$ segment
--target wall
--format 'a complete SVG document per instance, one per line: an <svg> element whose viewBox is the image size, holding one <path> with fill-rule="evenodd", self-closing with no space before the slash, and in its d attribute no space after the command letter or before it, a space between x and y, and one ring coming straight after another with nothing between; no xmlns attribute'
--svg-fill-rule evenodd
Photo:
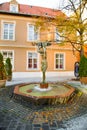
<svg viewBox="0 0 87 130"><path fill-rule="evenodd" d="M41 73L40 64L38 70L31 70L31 71L26 69L27 59L27 51L37 51L35 46L32 45L32 42L28 42L27 39L27 23L31 23L37 20L34 17L33 19L28 17L20 16L5 15L1 15L0 18L0 29L1 27L1 20L12 21L16 22L15 23L16 31L15 39L14 41L2 40L0 36L0 49L3 50L13 50L14 52L14 68L13 73L14 71L14 77L18 75L18 72L21 77L21 73L23 74L22 76L27 76L27 74L31 76L32 76L33 72L34 72L35 75L37 71L37 75L40 75ZM74 68L74 64L76 60L72 52L72 47L70 45L66 44L66 46L59 46L58 44L52 43L52 45L48 47L47 48L47 58L48 64L47 73L53 75L59 75L61 72L61 74L68 73L69 75L70 71L72 73ZM64 53L65 57L65 66L64 70L56 70L55 67L55 54L57 53ZM54 38L54 37L53 33L51 36L49 33L49 35L45 37L46 36L41 35L42 41L47 39ZM41 62L41 58L39 54L39 65ZM52 25L51 27L51 31L53 29ZM27 73L28 72L30 73Z"/></svg>

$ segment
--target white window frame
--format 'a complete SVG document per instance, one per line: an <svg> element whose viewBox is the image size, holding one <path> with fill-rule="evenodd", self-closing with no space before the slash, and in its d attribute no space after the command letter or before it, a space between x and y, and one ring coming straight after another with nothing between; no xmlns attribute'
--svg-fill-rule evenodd
<svg viewBox="0 0 87 130"><path fill-rule="evenodd" d="M12 60L13 59L12 61L11 59L12 66L12 70L14 70L14 50L1 50L2 55L4 51L5 52L8 52L6 53L11 52L12 52L13 56ZM4 56L3 58L5 63L6 58L8 58L8 55L4 60ZM10 57L9 56L9 58L10 58Z"/></svg>
<svg viewBox="0 0 87 130"><path fill-rule="evenodd" d="M1 39L4 40L14 41L15 39L15 34L16 22L14 21L8 21L2 20L1 23ZM13 39L9 39L8 37L8 39L4 39L4 24L13 24Z"/></svg>
<svg viewBox="0 0 87 130"><path fill-rule="evenodd" d="M27 55L26 59L27 63L26 64L26 70L39 70L39 54L35 51L27 51ZM28 53L36 53L37 55L37 68L28 68Z"/></svg>
<svg viewBox="0 0 87 130"><path fill-rule="evenodd" d="M33 39L29 39L29 25L33 26L35 29L35 24L29 23L27 23L27 41L31 42L36 41L38 41L40 37L39 33L40 35L40 31L38 27L37 34L38 32L37 36L38 35L36 40L34 36L33 37ZM33 36L35 33L35 30L33 30L33 34L34 32Z"/></svg>
<svg viewBox="0 0 87 130"><path fill-rule="evenodd" d="M65 53L63 52L56 52L54 55L54 60L55 58L54 63L54 70L65 70ZM63 68L56 68L56 54L63 54L64 58L63 64Z"/></svg>
<svg viewBox="0 0 87 130"><path fill-rule="evenodd" d="M18 5L16 4L10 4L10 11L13 12L18 12Z"/></svg>
<svg viewBox="0 0 87 130"><path fill-rule="evenodd" d="M64 40L64 36L63 38L62 35L64 32L59 33L57 28L55 28L55 41L58 43L62 43L60 42ZM58 33L58 34L57 35L57 33Z"/></svg>

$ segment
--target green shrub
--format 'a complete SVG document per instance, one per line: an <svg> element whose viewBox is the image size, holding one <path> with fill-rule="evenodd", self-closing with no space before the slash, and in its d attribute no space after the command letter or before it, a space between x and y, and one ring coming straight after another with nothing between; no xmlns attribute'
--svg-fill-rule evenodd
<svg viewBox="0 0 87 130"><path fill-rule="evenodd" d="M12 66L10 58L8 57L6 60L5 66L6 70L6 75L8 76L12 76Z"/></svg>
<svg viewBox="0 0 87 130"><path fill-rule="evenodd" d="M82 77L87 77L87 58L83 55L80 60L79 69L79 76Z"/></svg>
<svg viewBox="0 0 87 130"><path fill-rule="evenodd" d="M5 66L3 60L3 56L0 52L0 80L2 80L6 79L6 75Z"/></svg>

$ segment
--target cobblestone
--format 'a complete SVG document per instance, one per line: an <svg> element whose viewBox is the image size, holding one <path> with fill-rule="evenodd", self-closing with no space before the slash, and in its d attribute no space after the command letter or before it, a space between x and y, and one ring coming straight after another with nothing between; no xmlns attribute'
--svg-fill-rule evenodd
<svg viewBox="0 0 87 130"><path fill-rule="evenodd" d="M22 101L22 102L15 100L14 99L12 96L14 85L13 86L9 86L0 90L0 130L87 130L87 123L86 125L87 119L87 94L85 93L82 94L82 96L78 96L68 104L63 105L61 104L54 106L33 106L32 104L28 104L28 102L26 102Z"/></svg>

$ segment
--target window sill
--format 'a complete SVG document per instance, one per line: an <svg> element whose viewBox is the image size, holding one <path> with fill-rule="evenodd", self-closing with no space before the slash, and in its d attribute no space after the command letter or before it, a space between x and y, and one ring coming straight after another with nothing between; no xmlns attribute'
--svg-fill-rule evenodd
<svg viewBox="0 0 87 130"><path fill-rule="evenodd" d="M1 39L1 41L8 42L6 41L14 42L17 40L9 40Z"/></svg>
<svg viewBox="0 0 87 130"><path fill-rule="evenodd" d="M27 69L27 71L41 71L38 69Z"/></svg>
<svg viewBox="0 0 87 130"><path fill-rule="evenodd" d="M64 69L56 69L56 68L53 70L60 71L64 71L66 69L62 68Z"/></svg>

